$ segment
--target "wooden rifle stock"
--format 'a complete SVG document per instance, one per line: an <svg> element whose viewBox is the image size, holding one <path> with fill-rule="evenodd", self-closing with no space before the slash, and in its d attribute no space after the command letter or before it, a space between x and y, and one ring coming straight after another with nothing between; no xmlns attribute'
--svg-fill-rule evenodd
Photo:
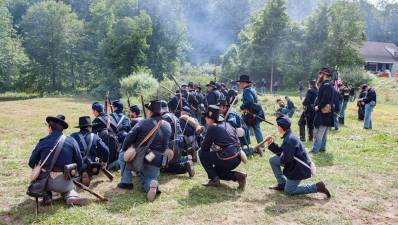
<svg viewBox="0 0 398 225"><path fill-rule="evenodd" d="M101 166L101 170L104 174L104 175L108 177L110 181L113 181L114 177L114 176L110 171L105 168L102 168Z"/></svg>
<svg viewBox="0 0 398 225"><path fill-rule="evenodd" d="M97 193L81 183L75 180L73 180L73 183L80 188L88 192L96 197L102 201L107 201L107 199L101 195Z"/></svg>
<svg viewBox="0 0 398 225"><path fill-rule="evenodd" d="M143 95L141 95L140 98L141 98L141 102L144 116L145 119L147 119L147 116L145 107Z"/></svg>

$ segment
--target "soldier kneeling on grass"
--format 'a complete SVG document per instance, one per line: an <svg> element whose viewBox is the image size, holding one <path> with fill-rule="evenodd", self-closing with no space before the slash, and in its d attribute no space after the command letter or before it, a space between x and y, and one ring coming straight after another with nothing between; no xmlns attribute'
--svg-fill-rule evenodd
<svg viewBox="0 0 398 225"><path fill-rule="evenodd" d="M139 174L140 176L144 191L147 195L148 201L154 201L157 196L161 193L159 189L158 180L160 172L160 168L164 167L167 162L167 158L166 151L168 147L171 133L171 128L170 124L162 120L161 114L162 104L160 100L155 100L144 106L149 110L149 119L145 119L138 122L127 136L123 144L122 150L119 156L119 160L121 172L121 181L118 185L119 188L133 190L133 176L132 171ZM136 155L134 154L129 154L130 151L138 153L134 158L127 155ZM140 152L145 152L145 158L139 157ZM139 171L136 166L139 159L140 163L141 161Z"/></svg>
<svg viewBox="0 0 398 225"><path fill-rule="evenodd" d="M76 191L73 182L65 169L70 165L74 165L79 173L82 168L82 159L77 142L73 138L64 136L62 131L68 128L68 124L65 122L65 118L62 114L55 117L49 116L45 119L48 125L49 135L41 139L31 154L29 161L29 166L33 168L38 165L42 165L40 174L37 180L42 179L44 174L48 174L47 171L51 171L45 186L45 191L42 204L47 205L51 204L52 200L52 191L62 194L63 197L68 205L83 205L88 203L86 199L82 199ZM28 189L28 194L32 196L32 190Z"/></svg>
<svg viewBox="0 0 398 225"><path fill-rule="evenodd" d="M88 187L93 176L94 175L98 175L100 168L106 169L109 156L109 150L107 146L98 135L92 132L92 122L90 116L84 116L79 118L79 125L75 128L80 128L79 132L72 133L71 136L76 140L79 145L80 150L83 160L83 166L81 175L82 183Z"/></svg>
<svg viewBox="0 0 398 225"><path fill-rule="evenodd" d="M207 173L209 180L204 186L220 186L220 180L233 181L238 182L240 190L245 188L247 174L239 172L233 170L238 167L241 162L241 157L240 144L236 129L227 122L223 121L222 117L220 117L219 109L220 108L214 105L210 105L206 113L206 123L208 127L199 153L199 157L202 165Z"/></svg>
<svg viewBox="0 0 398 225"><path fill-rule="evenodd" d="M310 160L301 141L290 131L291 121L285 116L279 116L276 120L278 132L283 135L283 142L281 146L277 145L274 141L273 135L266 138L269 150L276 154L270 158L269 161L274 174L277 180L278 184L269 188L272 189L284 192L289 195L297 195L313 193L324 193L329 198L331 197L330 193L323 182L319 182L315 184L299 186L300 182L311 177L312 169L314 166ZM284 167L282 172L281 166Z"/></svg>

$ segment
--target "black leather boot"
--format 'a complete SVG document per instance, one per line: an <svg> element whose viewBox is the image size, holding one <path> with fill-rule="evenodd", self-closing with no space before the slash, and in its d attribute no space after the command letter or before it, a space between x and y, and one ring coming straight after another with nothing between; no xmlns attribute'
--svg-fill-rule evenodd
<svg viewBox="0 0 398 225"><path fill-rule="evenodd" d="M305 126L304 125L300 125L299 127L299 131L300 139L301 141L305 142Z"/></svg>

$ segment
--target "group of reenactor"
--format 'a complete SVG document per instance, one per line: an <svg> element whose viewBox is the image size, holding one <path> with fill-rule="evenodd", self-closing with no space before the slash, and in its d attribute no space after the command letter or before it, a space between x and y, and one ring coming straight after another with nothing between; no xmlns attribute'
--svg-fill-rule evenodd
<svg viewBox="0 0 398 225"><path fill-rule="evenodd" d="M77 205L86 203L76 191L74 186L77 185L88 191L91 179L102 171L112 180L113 176L110 171L120 170L122 180L117 184L118 188L130 190L134 188L133 183L134 177L139 177L148 201L152 201L161 194L158 180L160 173L195 175L195 163L200 161L208 176L208 181L204 186L219 186L221 180L237 182L239 189L243 190L246 184L247 174L235 170L241 163L247 160L246 156L253 154L253 149L249 147L251 132L255 136L257 143L255 151L262 155L266 144L275 155L271 158L270 163L278 181L278 185L271 188L284 191L288 194L299 194L321 192L330 197L330 194L322 182L306 187L298 186L300 181L311 177L312 164L300 140L293 135L290 129L290 119L284 115L279 115L276 120L277 131L283 135L283 142L281 146L273 143L274 137L269 135L265 140L259 124L264 121L273 124L265 120L265 114L248 75L241 75L237 82L242 90L242 101L237 112L233 110L238 101L238 93L234 90L228 90L224 84L211 81L207 86L207 92L203 93L198 85L191 83L181 85L169 101L154 99L140 108L136 105L130 106L127 117L123 112L125 106L119 99L109 104L109 100L103 104L96 102L92 104L93 121L87 116L80 117L78 124L79 131L67 137L62 132L69 127L63 115L46 117L50 135L41 139L33 151L28 164L32 168L40 166L41 174L48 174L42 171L49 172L44 190L39 193L35 192L33 186L39 182L42 177L32 181L27 193L34 197L43 197L43 204L51 204L52 192L60 192L68 204ZM309 124L310 119L305 118L306 124Z"/></svg>

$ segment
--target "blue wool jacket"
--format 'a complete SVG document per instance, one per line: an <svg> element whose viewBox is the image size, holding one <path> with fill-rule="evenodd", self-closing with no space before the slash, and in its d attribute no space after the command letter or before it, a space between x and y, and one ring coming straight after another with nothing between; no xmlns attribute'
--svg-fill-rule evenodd
<svg viewBox="0 0 398 225"><path fill-rule="evenodd" d="M240 107L241 110L249 109L254 104L258 101L255 89L251 86L249 86L244 89L243 90L243 102L241 106Z"/></svg>
<svg viewBox="0 0 398 225"><path fill-rule="evenodd" d="M85 129L81 129L80 132L76 132L71 134L71 136L75 139L78 144L80 149L81 155L85 163L88 163L88 161L94 162L96 158L97 157L103 161L101 162L108 162L109 156L109 150L107 146L97 134L91 133L89 132ZM93 134L93 139L91 147L88 153L84 148L84 146L81 139L80 140L79 134L81 134L87 146L87 148L90 142L90 135Z"/></svg>
<svg viewBox="0 0 398 225"><path fill-rule="evenodd" d="M76 162L78 171L81 172L82 166L82 159L79 147L76 141L72 137L67 137L62 148L58 158L53 169L59 171L63 171L65 165L68 165ZM32 168L40 162L44 161L50 151L55 145L62 134L62 132L54 131L44 138L40 139L39 143L37 144L32 153L29 160L29 166ZM49 158L43 167L45 169L49 169L52 159L54 155L55 151L54 151Z"/></svg>
<svg viewBox="0 0 398 225"><path fill-rule="evenodd" d="M216 125L213 125L208 127L203 141L201 147L201 151L210 151L213 144L219 146L223 149L217 152L218 157L223 159L228 158L235 155L240 149L240 143L238 138L236 132L235 128L228 123L224 122L220 122Z"/></svg>
<svg viewBox="0 0 398 225"><path fill-rule="evenodd" d="M136 124L132 130L127 136L124 142L122 147L122 151L126 151L130 146L137 148L138 146L145 137L156 125L158 121L162 120L160 116L154 116L149 119L145 119ZM154 160L150 164L161 168L162 160L162 156L157 153L163 154L168 147L171 134L171 127L169 123L163 121L159 129L155 134L153 142L149 145L149 149L155 151L156 156ZM144 148L149 143L147 142L143 144Z"/></svg>
<svg viewBox="0 0 398 225"><path fill-rule="evenodd" d="M284 166L283 173L288 179L293 180L303 180L311 177L311 173L310 169L306 167L293 158L296 157L310 166L310 162L308 156L302 143L289 129L283 136L283 142L281 146L277 145L276 143L272 143L268 148L274 153L280 156L280 163Z"/></svg>
<svg viewBox="0 0 398 225"><path fill-rule="evenodd" d="M112 122L117 129L117 134L119 143L123 143L124 140L127 135L127 134L131 129L131 124L129 118L123 114L122 110L118 110L111 114Z"/></svg>
<svg viewBox="0 0 398 225"><path fill-rule="evenodd" d="M314 125L316 127L322 126L333 127L334 125L333 112L329 113L322 113L321 110L323 108L328 104L332 104L334 103L333 98L335 91L330 81L331 80L327 80L323 81L319 89L318 95L315 101L314 106L318 106L319 110L315 112Z"/></svg>
<svg viewBox="0 0 398 225"><path fill-rule="evenodd" d="M363 101L365 102L365 104L371 103L369 102L374 101L376 104L376 91L372 88L371 88L367 91L366 98L365 97Z"/></svg>

